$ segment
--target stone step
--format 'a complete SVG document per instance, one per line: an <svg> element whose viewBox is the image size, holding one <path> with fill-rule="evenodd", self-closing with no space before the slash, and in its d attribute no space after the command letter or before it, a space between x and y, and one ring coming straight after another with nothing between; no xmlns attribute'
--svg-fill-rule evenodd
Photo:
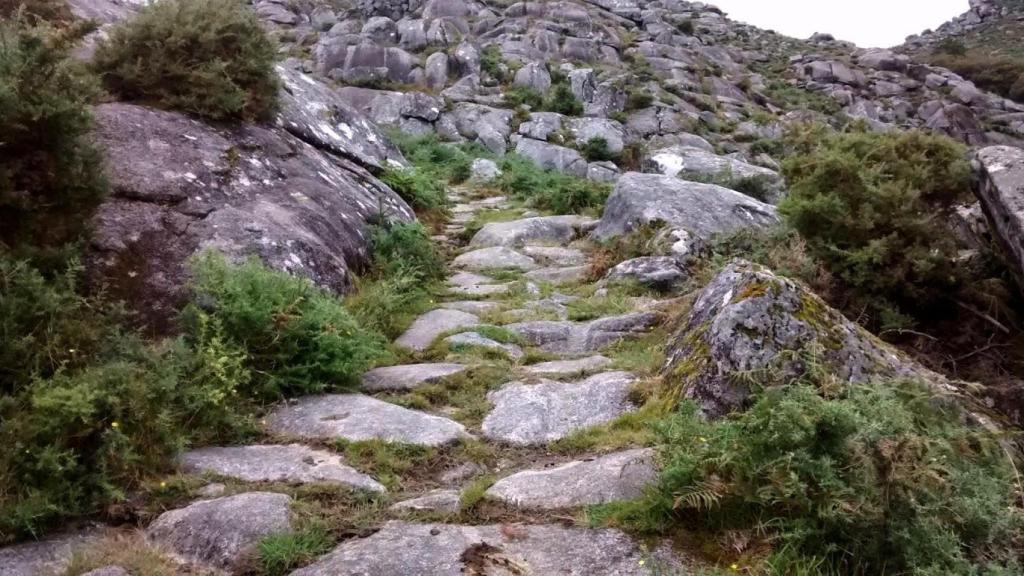
<svg viewBox="0 0 1024 576"><path fill-rule="evenodd" d="M505 293L510 289L512 283L499 283L492 278L478 274L463 271L455 274L447 279L446 283L450 286L449 290L451 293L466 296L484 296Z"/></svg>
<svg viewBox="0 0 1024 576"><path fill-rule="evenodd" d="M486 223L474 236L469 245L475 247L541 245L551 245L564 246L577 237L595 226L597 221L586 217L571 215L559 216L535 217L503 222Z"/></svg>
<svg viewBox="0 0 1024 576"><path fill-rule="evenodd" d="M453 301L449 302L441 303L440 306L445 309L458 310L469 313L479 315L498 310L502 305L496 302L484 301Z"/></svg>
<svg viewBox="0 0 1024 576"><path fill-rule="evenodd" d="M513 360L519 361L524 355L522 348L513 344L504 344L489 338L485 337L478 333L474 332L466 332L447 337L443 340L451 347L455 349L462 347L473 347L486 349L501 352L509 356Z"/></svg>
<svg viewBox="0 0 1024 576"><path fill-rule="evenodd" d="M653 562L639 544L619 530L572 528L555 525L490 525L478 526L443 524L426 524L392 521L368 538L346 540L318 562L293 572L292 576L370 575L377 576L463 576L468 575L517 576L650 576ZM670 552L659 549L656 561L669 573L682 568L682 563Z"/></svg>
<svg viewBox="0 0 1024 576"><path fill-rule="evenodd" d="M533 270L526 273L525 277L531 280L556 284L563 284L576 283L585 279L590 271L589 266L581 266L559 267L549 267Z"/></svg>
<svg viewBox="0 0 1024 576"><path fill-rule="evenodd" d="M438 446L452 443L470 436L462 425L446 418L405 408L367 396L356 394L336 394L305 397L279 407L267 417L267 426L270 432L282 435L308 439L341 439L351 441L380 440L428 446Z"/></svg>
<svg viewBox="0 0 1024 576"><path fill-rule="evenodd" d="M506 269L529 271L540 268L535 260L513 249L501 246L478 249L464 253L455 258L452 262L452 267L469 270Z"/></svg>
<svg viewBox="0 0 1024 576"><path fill-rule="evenodd" d="M547 469L522 471L500 480L485 492L485 497L511 506L532 509L552 509L569 508L629 500L640 496L644 488L657 478L653 460L653 449L641 448L605 455L589 460L575 461Z"/></svg>
<svg viewBox="0 0 1024 576"><path fill-rule="evenodd" d="M548 352L565 355L591 353L596 352L609 345L624 339L640 337L648 332L661 321L661 315L656 312L636 312L623 315L597 319L589 322L555 321L543 321L523 322L506 325L505 328L517 334L528 343Z"/></svg>
<svg viewBox="0 0 1024 576"><path fill-rule="evenodd" d="M180 458L180 466L185 473L212 473L249 482L283 482L304 484L313 483L325 483L342 485L347 487L375 492L386 492L385 487L370 477L345 464L340 456L324 450L317 450L298 444L284 445L257 445L226 447L208 447L185 452Z"/></svg>
<svg viewBox="0 0 1024 576"><path fill-rule="evenodd" d="M533 258L538 261L554 266L579 266L587 263L587 255L580 250L575 248L567 248L559 246L529 246L524 246L519 249L522 253Z"/></svg>
<svg viewBox="0 0 1024 576"><path fill-rule="evenodd" d="M0 548L0 576L33 576L63 573L75 553L101 538L101 530L91 528L85 530L49 536L44 540L24 543Z"/></svg>
<svg viewBox="0 0 1024 576"><path fill-rule="evenodd" d="M147 534L153 541L191 563L220 570L231 571L240 568L242 563L256 552L259 542L267 536L292 532L290 507L292 499L284 494L268 492L249 492L226 497L199 501L183 508L162 513L147 529Z"/></svg>
<svg viewBox="0 0 1024 576"><path fill-rule="evenodd" d="M394 343L399 346L417 351L423 351L430 346L439 335L461 328L471 328L480 324L479 318L475 315L465 312L441 308L433 310L418 317L408 329Z"/></svg>
<svg viewBox="0 0 1024 576"><path fill-rule="evenodd" d="M581 381L569 383L545 380L535 384L512 382L487 395L494 409L485 417L482 426L483 435L488 439L515 445L535 445L548 443L565 437L576 431L606 423L637 408L627 399L635 376L626 372L609 372L596 375Z"/></svg>
<svg viewBox="0 0 1024 576"><path fill-rule="evenodd" d="M361 387L364 392L407 391L465 371L469 366L452 363L419 363L376 368L363 374L361 380Z"/></svg>
<svg viewBox="0 0 1024 576"><path fill-rule="evenodd" d="M595 355L584 358L546 362L525 366L521 369L524 374L543 378L560 379L571 377L581 377L596 373L605 368L613 361L602 355Z"/></svg>
<svg viewBox="0 0 1024 576"><path fill-rule="evenodd" d="M422 496L398 502L391 506L390 509L397 512L421 512L425 511L438 512L453 514L459 512L461 498L459 490L450 489L439 489L428 492Z"/></svg>

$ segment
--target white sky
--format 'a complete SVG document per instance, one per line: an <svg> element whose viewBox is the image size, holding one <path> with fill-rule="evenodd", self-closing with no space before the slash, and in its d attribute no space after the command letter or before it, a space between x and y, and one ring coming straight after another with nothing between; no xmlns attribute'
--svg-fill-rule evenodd
<svg viewBox="0 0 1024 576"><path fill-rule="evenodd" d="M937 27L946 21L968 10L968 0L704 0L729 14L730 18L797 38L806 38L817 32L831 33L838 39L852 41L862 47L891 47L902 43L906 36Z"/></svg>

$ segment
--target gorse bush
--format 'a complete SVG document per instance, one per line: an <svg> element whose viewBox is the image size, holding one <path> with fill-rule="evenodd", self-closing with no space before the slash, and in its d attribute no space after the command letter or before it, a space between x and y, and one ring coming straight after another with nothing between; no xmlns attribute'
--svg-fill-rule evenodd
<svg viewBox="0 0 1024 576"><path fill-rule="evenodd" d="M750 409L716 422L707 422L689 402L658 427L662 445L663 467L657 487L639 502L605 509L612 519L644 529L662 531L676 525L717 534L748 530L765 535L776 552L767 561L772 574L792 574L798 566L817 565L812 574L1019 574L1024 521L1016 492L1012 465L996 439L983 430L964 427L956 410L937 400L920 385L909 382L884 382L868 385L826 385L822 373L799 381L763 389Z"/></svg>
<svg viewBox="0 0 1024 576"><path fill-rule="evenodd" d="M206 252L195 259L193 267L196 302L183 312L187 335L192 342L199 339L205 326L214 325L225 343L246 352L245 368L253 375L242 395L260 400L275 400L282 397L319 392L351 385L372 362L385 354L383 338L359 325L341 302L307 280L269 269L253 258L236 265L214 252Z"/></svg>
<svg viewBox="0 0 1024 576"><path fill-rule="evenodd" d="M589 161L614 161L616 157L609 148L607 140L601 137L597 137L588 139L580 149L581 154Z"/></svg>
<svg viewBox="0 0 1024 576"><path fill-rule="evenodd" d="M544 104L544 99L542 94L535 89L528 86L517 85L509 88L504 92L503 97L504 102L509 106L514 107L526 106L532 110L539 110L543 108Z"/></svg>
<svg viewBox="0 0 1024 576"><path fill-rule="evenodd" d="M835 276L859 294L891 299L899 304L926 305L941 297L958 281L954 259L956 247L945 224L955 204L969 191L969 171L963 147L947 138L918 132L877 134L856 132L824 136L785 161L783 171L789 186L789 194L779 207L787 222L802 235L812 256L820 259Z"/></svg>
<svg viewBox="0 0 1024 576"><path fill-rule="evenodd" d="M1024 58L1004 56L997 56L966 52L962 53L941 53L930 58L933 64L948 68L974 83L980 88L1017 101L1024 101Z"/></svg>
<svg viewBox="0 0 1024 576"><path fill-rule="evenodd" d="M504 157L500 164L502 175L496 179L495 184L505 193L515 198L526 200L536 207L560 214L580 213L589 209L596 209L602 206L610 193L610 188L608 184L582 179L559 172L542 170L531 161L513 154Z"/></svg>
<svg viewBox="0 0 1024 576"><path fill-rule="evenodd" d="M546 110L569 116L581 116L584 111L583 104L576 98L567 82L558 82L553 85L547 100L544 106Z"/></svg>
<svg viewBox="0 0 1024 576"><path fill-rule="evenodd" d="M0 19L10 20L20 16L32 22L47 22L58 25L70 23L74 17L66 0L0 0Z"/></svg>
<svg viewBox="0 0 1024 576"><path fill-rule="evenodd" d="M444 260L431 239L426 229L418 222L380 224L374 227L371 240L371 249L373 257L373 265L379 275L398 275L402 273L413 276L421 280L437 280L444 276Z"/></svg>
<svg viewBox="0 0 1024 576"><path fill-rule="evenodd" d="M151 346L120 326L123 314L100 299L82 297L76 292L79 269L73 267L49 280L28 264L0 255L0 392L0 517L0 541L39 532L64 517L97 513L110 503L119 501L145 475L165 471L176 451L190 442L216 440L224 442L245 433L249 425L236 392L248 382L244 351L227 344L212 323L199 328L192 348L177 339Z"/></svg>
<svg viewBox="0 0 1024 576"><path fill-rule="evenodd" d="M272 115L277 105L279 82L275 71L276 49L256 15L240 0L158 0L142 9L137 16L114 29L109 40L99 45L94 61L108 88L125 99L148 101L216 120L235 119L266 119Z"/></svg>
<svg viewBox="0 0 1024 576"><path fill-rule="evenodd" d="M70 32L57 32L45 25L32 26L23 18L0 21L0 244L19 250L33 250L43 253L77 240L85 230L89 217L102 199L106 189L100 154L86 138L91 124L88 103L99 92L95 82L67 57L76 36Z"/></svg>
<svg viewBox="0 0 1024 576"><path fill-rule="evenodd" d="M420 136L411 135L400 132L393 132L388 134L408 160L421 171L429 172L442 181L457 185L469 178L472 161L475 157L484 155L485 151L479 145L442 143L435 134Z"/></svg>

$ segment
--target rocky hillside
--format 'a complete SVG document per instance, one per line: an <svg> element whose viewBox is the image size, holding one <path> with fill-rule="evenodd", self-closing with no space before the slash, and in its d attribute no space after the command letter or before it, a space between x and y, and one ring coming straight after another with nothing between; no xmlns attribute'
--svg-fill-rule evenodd
<svg viewBox="0 0 1024 576"><path fill-rule="evenodd" d="M937 28L939 29L926 31L918 35L910 36L899 50L914 54L927 54L942 44L952 41L963 43L968 50L978 50L994 56L1020 56L1022 48L1017 40L1024 25L1024 4L1018 0L970 0L970 10Z"/></svg>
<svg viewBox="0 0 1024 576"><path fill-rule="evenodd" d="M710 4L672 0L561 0L546 2L439 0L256 0L232 6L278 41L267 68L277 100L265 116L224 119L110 88L116 68L99 72L110 91L89 101L89 142L101 152L108 187L80 245L85 289L52 273L15 282L28 264L4 265L0 309L10 320L10 363L39 349L56 359L0 381L0 444L0 499L0 576L177 576L182 574L447 576L769 574L1016 574L1024 564L1024 495L1016 472L1018 429L1024 422L1024 339L1019 312L1024 275L1024 104L986 90L924 57L951 38L964 42L1018 24L1016 4L976 0L968 14L895 50L865 50L822 34L799 40L738 23ZM98 325L101 297L125 303L136 315L95 337L82 350L57 321L17 316L36 292ZM68 0L73 15L96 22L73 56L91 63L145 5L134 0Z"/></svg>

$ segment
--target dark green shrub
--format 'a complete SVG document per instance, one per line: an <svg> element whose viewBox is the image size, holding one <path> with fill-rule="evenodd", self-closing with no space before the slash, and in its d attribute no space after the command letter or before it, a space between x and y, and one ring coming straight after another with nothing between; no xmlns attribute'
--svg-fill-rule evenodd
<svg viewBox="0 0 1024 576"><path fill-rule="evenodd" d="M511 79L511 71L501 54L499 45L491 44L482 49L480 55L480 65L483 72L489 75L500 84L507 84Z"/></svg>
<svg viewBox="0 0 1024 576"><path fill-rule="evenodd" d="M469 144L442 143L435 134L420 136L410 135L399 132L393 132L389 134L394 143L399 147L405 157L422 172L433 174L437 179L455 184L460 184L469 178L472 162L475 157L486 154L485 151L477 149L477 145Z"/></svg>
<svg viewBox="0 0 1024 576"><path fill-rule="evenodd" d="M960 55L938 54L931 59L931 63L948 68L974 83L977 87L1000 95L1004 97L1011 97L1014 85L1020 78L1024 77L1024 58L1004 56L997 56L975 53L967 53Z"/></svg>
<svg viewBox="0 0 1024 576"><path fill-rule="evenodd" d="M797 566L818 565L812 574L1019 574L1019 547L1024 537L1024 516L1017 500L1013 466L995 438L980 428L966 428L955 409L933 397L922 385L909 382L884 382L868 385L838 385L820 373L801 381L762 389L750 410L710 423L688 402L660 426L663 466L658 485L641 502L604 510L621 523L659 532L680 526L714 536L735 531L763 532L776 552L768 561L775 574L795 574Z"/></svg>
<svg viewBox="0 0 1024 576"><path fill-rule="evenodd" d="M945 54L955 56L963 56L967 54L967 48L963 42L954 38L946 38L937 45L934 50L934 54Z"/></svg>
<svg viewBox="0 0 1024 576"><path fill-rule="evenodd" d="M606 138L596 137L588 140L579 150L588 161L612 161L616 159L616 155L610 152Z"/></svg>
<svg viewBox="0 0 1024 576"><path fill-rule="evenodd" d="M553 84L552 88L547 101L544 106L546 110L569 116L581 116L584 110L583 105L575 96L572 92L570 86L565 82Z"/></svg>
<svg viewBox="0 0 1024 576"><path fill-rule="evenodd" d="M503 173L495 182L497 187L514 198L526 200L536 207L560 214L571 214L602 207L610 192L610 185L578 178L558 172L541 170L530 160L511 154L502 158L500 166Z"/></svg>
<svg viewBox="0 0 1024 576"><path fill-rule="evenodd" d="M427 211L443 209L447 203L447 197L445 187L442 181L431 171L416 166L409 168L387 168L380 180L386 184L407 202L417 211Z"/></svg>
<svg viewBox="0 0 1024 576"><path fill-rule="evenodd" d="M20 12L23 17L33 22L41 21L56 24L67 24L75 19L66 0L0 0L0 20L11 20L17 17Z"/></svg>
<svg viewBox="0 0 1024 576"><path fill-rule="evenodd" d="M503 98L506 104L511 107L517 107L524 106L528 107L532 110L539 110L544 104L543 96L536 90L530 87L517 85L509 88L504 92Z"/></svg>
<svg viewBox="0 0 1024 576"><path fill-rule="evenodd" d="M374 269L380 274L387 276L398 275L410 275L421 280L437 280L444 276L444 260L423 225L418 222L386 223L374 227L371 242Z"/></svg>
<svg viewBox="0 0 1024 576"><path fill-rule="evenodd" d="M276 109L279 83L275 69L276 49L256 15L240 0L159 0L141 10L138 15L115 29L109 40L99 45L94 62L109 89L126 99L149 101L216 120L229 119L268 119Z"/></svg>
<svg viewBox="0 0 1024 576"><path fill-rule="evenodd" d="M694 35L695 29L694 23L692 19L684 19L677 24L676 27L679 32L684 35L690 36Z"/></svg>
<svg viewBox="0 0 1024 576"><path fill-rule="evenodd" d="M230 441L248 430L245 401L235 395L248 381L244 352L224 342L215 323L198 327L192 348L177 340L148 346L138 336L120 327L121 313L101 300L82 297L76 291L77 269L73 268L49 281L28 264L0 257L0 352L3 356L0 395L0 472L0 542L27 535L36 535L66 517L100 513L108 504L119 502L142 477L167 470L176 450L193 441Z"/></svg>
<svg viewBox="0 0 1024 576"><path fill-rule="evenodd" d="M103 197L106 185L101 169L102 161L99 153L90 143L87 136L91 122L88 105L98 91L95 82L67 57L75 35L54 32L46 26L30 26L22 19L0 21L0 244L21 250L53 250L78 239L85 230L90 216Z"/></svg>
<svg viewBox="0 0 1024 576"><path fill-rule="evenodd" d="M337 299L315 286L310 281L267 268L257 260L251 259L239 264L231 264L220 254L208 252L198 256L192 265L196 303L189 306L183 315L189 341L199 340L204 325L211 323L217 325L227 345L246 351L246 367L252 374L251 382L238 392L245 397L267 400L340 388L353 384L370 363L384 355L384 342L380 335L368 331L361 327Z"/></svg>
<svg viewBox="0 0 1024 576"><path fill-rule="evenodd" d="M945 137L915 131L883 134L863 133L834 134L804 145L805 152L786 159L783 171L789 186L789 194L779 207L786 220L806 240L809 253L823 262L830 271L860 295L887 298L910 305L923 305L938 299L958 281L955 263L956 246L945 224L953 207L969 190L969 170L962 146Z"/></svg>
<svg viewBox="0 0 1024 576"><path fill-rule="evenodd" d="M654 102L654 97L649 93L642 90L632 89L628 91L625 107L625 111L629 111L641 109L649 107Z"/></svg>

